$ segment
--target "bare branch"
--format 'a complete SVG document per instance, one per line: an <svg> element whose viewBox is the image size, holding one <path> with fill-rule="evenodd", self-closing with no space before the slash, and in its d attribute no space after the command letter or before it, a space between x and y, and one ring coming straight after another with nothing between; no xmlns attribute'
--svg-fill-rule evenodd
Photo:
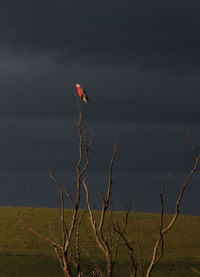
<svg viewBox="0 0 200 277"><path fill-rule="evenodd" d="M163 225L164 209L164 201L163 199L165 191L165 187L166 181L169 176L167 176L163 178L162 189L162 191L160 195L161 210L160 215L160 223L159 236L159 240L161 245L160 249L160 253L156 260L154 261L154 265L157 264L163 255L164 245L164 240L162 230L163 232Z"/></svg>
<svg viewBox="0 0 200 277"><path fill-rule="evenodd" d="M163 199L165 191L165 186L167 179L169 176L169 175L163 178L162 186L162 190L160 194L161 209L160 216L160 222L159 231L159 235L153 250L153 253L151 262L147 271L147 274L149 274L145 276L150 276L151 270L152 272L153 267L157 264L163 255L164 244L163 231L163 225L164 207L164 203ZM158 256L158 250L160 245L161 245L160 249L160 253Z"/></svg>
<svg viewBox="0 0 200 277"><path fill-rule="evenodd" d="M82 108L80 99L76 93L74 92L76 98L78 114L77 127L79 135L79 155L78 160L76 164L77 181L76 182L76 196L73 198L71 193L60 185L51 167L48 168L49 173L51 178L57 186L59 190L60 196L60 218L62 238L62 245L57 243L55 240L45 236L36 231L21 218L19 217L20 221L33 233L39 237L47 241L54 246L56 254L64 273L65 277L72 277L71 265L73 265L76 267L78 276L84 276L83 272L81 272L80 265L80 248L79 233L80 225L82 221L82 216L78 223L78 219L80 200L80 190L82 183L82 176L86 171L90 163L89 155L89 151L93 145L94 139L94 134L90 139L88 143L88 138L87 131L84 124L82 112ZM65 200L65 196L71 201L72 207L72 218L68 227L65 220L65 206L64 208ZM72 238L76 229L76 239L75 243L76 255L72 252ZM50 233L53 238L53 234L50 228Z"/></svg>
<svg viewBox="0 0 200 277"><path fill-rule="evenodd" d="M35 230L27 223L25 221L18 213L17 216L20 222L32 233L44 240L49 242L51 245L56 247L60 249L62 249L62 246L55 241L44 235L40 233Z"/></svg>
<svg viewBox="0 0 200 277"><path fill-rule="evenodd" d="M63 265L64 267L61 256L59 253L58 249L55 247L54 249L59 262L62 269L63 269Z"/></svg>
<svg viewBox="0 0 200 277"><path fill-rule="evenodd" d="M75 243L76 251L76 260L77 266L76 264L77 273L80 274L82 273L81 269L80 256L80 227L84 217L87 211L86 209L85 209L81 216L81 217L77 225L76 236L76 245Z"/></svg>
<svg viewBox="0 0 200 277"><path fill-rule="evenodd" d="M139 238L139 227L137 215L135 212L136 226L136 240L135 244L137 249L138 259L138 261L139 265L138 263L139 271L139 276L142 277L144 276L144 270L142 260L141 248Z"/></svg>
<svg viewBox="0 0 200 277"><path fill-rule="evenodd" d="M53 241L54 241L58 244L59 244L56 240L51 227L51 224L49 224L49 232L51 236Z"/></svg>
<svg viewBox="0 0 200 277"><path fill-rule="evenodd" d="M200 274L200 271L195 269L196 268L191 267L191 270L196 273L199 274Z"/></svg>
<svg viewBox="0 0 200 277"><path fill-rule="evenodd" d="M112 157L110 162L109 175L107 191L107 196L105 201L102 195L102 207L100 220L98 228L99 233L100 232L102 232L102 226L103 228L105 214L109 204L111 201L112 183L112 171L115 158L117 154L118 150L117 142L115 142Z"/></svg>
<svg viewBox="0 0 200 277"><path fill-rule="evenodd" d="M151 262L148 268L146 275L146 277L149 277L154 266L156 265L163 255L164 240L163 237L172 227L175 223L179 215L179 208L181 201L182 201L185 190L191 180L197 169L199 165L200 157L197 153L194 146L190 133L182 126L181 126L183 129L187 137L192 148L192 151L195 157L195 161L194 165L185 181L181 187L180 190L175 207L175 210L174 215L168 225L164 228L163 225L163 221L164 205L163 200L164 190L166 179L165 180L164 179L162 192L160 196L161 202L161 218L160 225L159 236L154 247L152 258ZM161 243L161 251L159 256L157 256L158 250L158 249Z"/></svg>
<svg viewBox="0 0 200 277"><path fill-rule="evenodd" d="M129 240L127 236L124 235L124 233L127 227L128 223L128 219L130 211L131 205L127 205L127 210L126 212L124 225L121 229L118 223L118 221L115 225L113 222L113 228L115 232L119 235L116 241L116 252L114 252L114 260L115 262L117 251L118 251L118 247L122 245L120 244L119 243L119 242L121 238L123 239L125 244L129 251L129 255L131 263L130 268L131 273L131 277L135 277L137 274L137 266L134 259L134 248L130 245L132 244Z"/></svg>
<svg viewBox="0 0 200 277"><path fill-rule="evenodd" d="M194 175L199 165L200 155L196 156L195 163L185 182L183 184L180 190L180 192L176 203L175 212L174 216L168 226L164 229L163 230L163 234L165 234L168 230L172 228L172 227L176 221L179 214L179 207L184 194L184 192L187 186L191 180L193 175Z"/></svg>
<svg viewBox="0 0 200 277"><path fill-rule="evenodd" d="M128 223L128 219L131 207L131 204L128 204L127 206L127 210L125 216L125 220L124 225L122 229L123 230L120 230L118 222L117 223L116 225L118 226L118 236L115 243L113 258L113 262L115 262L117 255L118 249L120 245L121 233L123 234L125 231L127 227ZM117 232L115 231L116 227L112 219L112 223L113 231ZM127 243L128 242L124 243L127 244Z"/></svg>
<svg viewBox="0 0 200 277"><path fill-rule="evenodd" d="M111 197L112 185L112 173L114 161L118 151L118 146L116 141L114 145L113 153L110 164L109 174L108 187L107 193L107 197L106 201L109 202L107 201L111 201Z"/></svg>
<svg viewBox="0 0 200 277"><path fill-rule="evenodd" d="M106 276L108 277L112 276L113 266L115 261L116 255L113 256L112 251L113 248L112 245L109 245L108 241L104 234L103 229L104 224L105 220L105 215L108 207L111 202L112 180L112 170L115 158L118 151L117 143L115 143L111 160L110 162L109 175L106 200L101 193L102 208L101 210L100 219L98 225L98 229L96 223L96 222L92 213L92 212L89 200L89 194L87 186L86 181L84 178L83 183L85 189L86 197L86 203L89 213L89 217L90 221L93 231L94 237L97 243L97 244L102 251L105 256L106 260L107 270ZM112 244L112 238L111 240L112 234L111 236L112 231L110 231L110 244ZM113 259L114 256L114 261Z"/></svg>
<svg viewBox="0 0 200 277"><path fill-rule="evenodd" d="M97 243L97 244L102 251L106 258L107 264L107 277L112 276L112 262L111 251L103 235L102 229L97 229L96 222L93 215L89 200L89 194L88 189L86 184L86 180L84 178L83 184L85 189L86 197L86 203L89 213L89 217L90 221L93 231L94 237ZM101 221L102 217L100 220Z"/></svg>
<svg viewBox="0 0 200 277"><path fill-rule="evenodd" d="M96 259L93 258L88 252L85 248L81 248L89 259L91 260L94 265L94 269L93 274L94 276L103 277L104 277L103 272L102 274L102 269L100 269L100 267L96 260Z"/></svg>
<svg viewBox="0 0 200 277"><path fill-rule="evenodd" d="M190 134L184 126L185 125L180 124L180 126L183 130L188 139L189 142L192 148L192 151L195 157L197 158L199 156L196 151L192 138L191 134Z"/></svg>
<svg viewBox="0 0 200 277"><path fill-rule="evenodd" d="M131 262L131 277L135 277L137 273L137 266L134 259L134 249L131 245L127 238L122 232L119 227L118 225L116 229L116 226L114 225L113 227L115 231L116 232L117 232L124 241L129 251L129 255Z"/></svg>
<svg viewBox="0 0 200 277"><path fill-rule="evenodd" d="M70 193L60 185L57 181L57 179L54 174L53 169L54 168L48 167L49 174L51 179L54 181L58 188L61 194L61 192L64 192L70 200L73 206L74 208L75 206L75 204L72 197Z"/></svg>
<svg viewBox="0 0 200 277"><path fill-rule="evenodd" d="M95 239L96 239L99 246L102 250L104 253L104 249L101 244L98 238L96 223L95 219L94 218L90 204L89 197L89 193L86 182L86 178L85 180L84 178L83 183L86 195L86 204L88 209L90 222L92 227Z"/></svg>
<svg viewBox="0 0 200 277"><path fill-rule="evenodd" d="M60 209L60 218L62 230L63 240L63 247L65 246L66 236L65 222L64 215L64 204L63 191L60 191L61 206Z"/></svg>

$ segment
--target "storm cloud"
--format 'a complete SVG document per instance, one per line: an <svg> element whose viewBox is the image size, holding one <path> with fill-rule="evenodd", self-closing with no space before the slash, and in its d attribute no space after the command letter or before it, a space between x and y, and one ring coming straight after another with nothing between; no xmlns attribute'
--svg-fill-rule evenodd
<svg viewBox="0 0 200 277"><path fill-rule="evenodd" d="M198 1L193 1L192 4L188 1L126 1L99 1L95 2L89 1L83 1L69 2L60 1L29 1L28 3L24 1L5 1L1 2L0 19L1 47L10 54L17 55L28 55L32 56L43 55L54 60L55 62L67 64L110 65L122 64L124 65L163 69L178 70L189 72L193 72L195 68L199 68L200 57L199 52L200 45L199 30L200 19L199 18L199 12L200 5Z"/></svg>
<svg viewBox="0 0 200 277"><path fill-rule="evenodd" d="M56 190L48 176L47 165L51 164L55 169L61 182L68 185L72 191L75 177L74 166L76 162L78 138L73 116L76 111L76 103L74 95L75 84L80 83L85 86L89 96L90 102L83 110L89 133L95 133L95 144L91 154L92 163L88 173L88 180L92 194L104 190L107 178L107 170L114 141L118 141L120 150L116 165L115 186L114 196L117 209L122 209L131 194L135 209L146 211L159 211L159 193L162 177L170 173L172 177L169 181L169 203L167 212L171 212L177 190L194 163L190 145L179 125L181 121L191 132L198 151L199 147L199 129L200 117L199 112L200 92L200 35L199 1L120 1L38 1L3 0L0 4L0 125L1 133L0 142L1 156L0 161L2 205L57 206ZM197 195L199 176L196 176L183 209L185 213L199 214ZM94 207L99 201L94 197ZM188 204L192 198L193 206Z"/></svg>

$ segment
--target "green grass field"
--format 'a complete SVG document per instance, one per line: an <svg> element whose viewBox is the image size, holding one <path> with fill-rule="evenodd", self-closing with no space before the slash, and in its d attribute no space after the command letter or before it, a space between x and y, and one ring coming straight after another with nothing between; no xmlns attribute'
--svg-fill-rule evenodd
<svg viewBox="0 0 200 277"><path fill-rule="evenodd" d="M18 213L33 227L38 231L49 236L49 224L56 238L61 238L59 226L59 209L36 208L0 207L0 277L59 277L63 275L53 249L44 241L28 231L19 221L16 215ZM176 224L170 232L165 238L165 253L163 258L152 274L152 276L158 277L167 276L178 277L199 276L190 270L192 265L200 270L200 217L190 216L180 216ZM144 265L149 263L152 252L153 246L158 234L159 219L159 215L155 214L141 213L131 213L129 219L128 233L131 241L138 241L140 245ZM89 251L99 262L103 262L100 253L97 249L92 237L92 233L89 225L87 213L81 227L81 239L83 247ZM129 276L129 262L126 249L122 249L119 253L114 276ZM122 225L124 217L124 212L115 212L114 215ZM82 257L83 263L89 267L90 262L83 252ZM66 210L66 218L70 220L71 214L71 210ZM165 215L166 222L170 219L170 215ZM98 218L98 211L96 215Z"/></svg>

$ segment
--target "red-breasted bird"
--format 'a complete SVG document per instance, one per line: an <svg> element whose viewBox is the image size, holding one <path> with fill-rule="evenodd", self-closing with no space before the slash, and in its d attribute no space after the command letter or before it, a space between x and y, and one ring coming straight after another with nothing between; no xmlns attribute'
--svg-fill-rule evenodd
<svg viewBox="0 0 200 277"><path fill-rule="evenodd" d="M80 84L76 84L76 86L78 94L82 100L83 100L86 105L89 101L87 94L84 88L82 88Z"/></svg>

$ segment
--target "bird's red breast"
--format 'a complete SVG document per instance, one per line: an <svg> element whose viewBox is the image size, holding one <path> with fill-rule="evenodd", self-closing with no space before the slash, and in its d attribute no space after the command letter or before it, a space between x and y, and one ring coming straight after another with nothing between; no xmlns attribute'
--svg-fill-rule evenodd
<svg viewBox="0 0 200 277"><path fill-rule="evenodd" d="M89 101L87 94L84 88L82 88L80 84L76 84L77 92L78 94L85 104L87 104Z"/></svg>
<svg viewBox="0 0 200 277"><path fill-rule="evenodd" d="M84 92L82 88L81 85L77 84L76 86L78 93L78 94L82 99Z"/></svg>

